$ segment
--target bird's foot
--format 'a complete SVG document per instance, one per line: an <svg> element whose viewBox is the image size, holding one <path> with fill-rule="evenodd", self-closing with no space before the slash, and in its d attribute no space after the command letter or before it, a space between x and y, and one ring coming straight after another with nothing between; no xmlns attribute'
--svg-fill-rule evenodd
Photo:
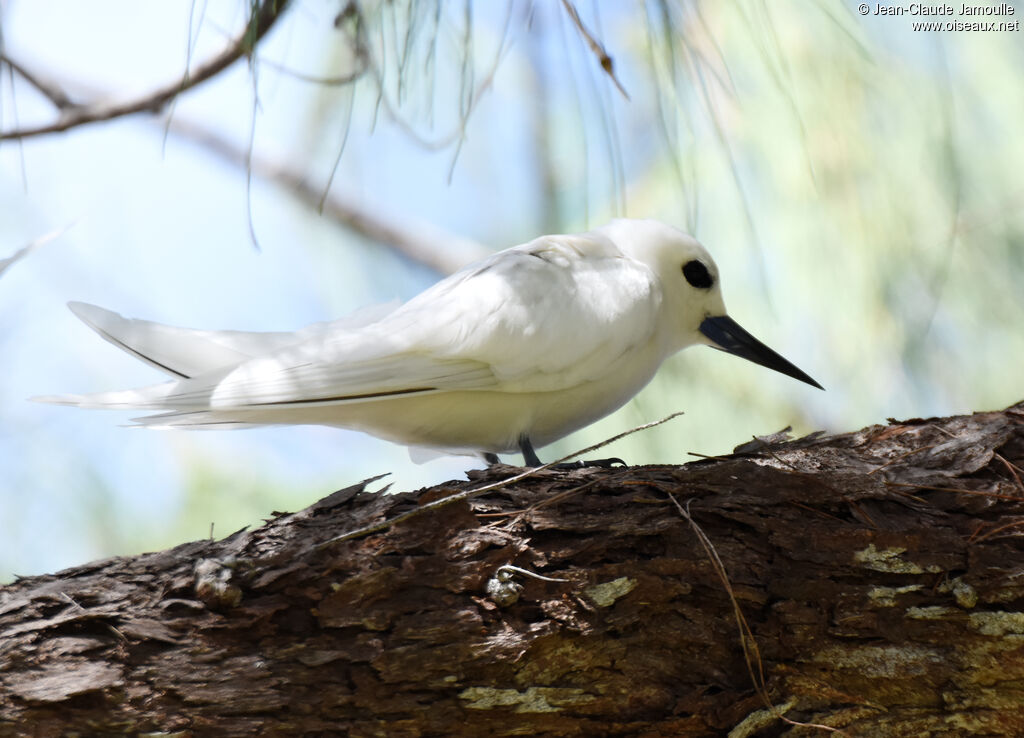
<svg viewBox="0 0 1024 738"><path fill-rule="evenodd" d="M591 467L611 469L616 465L628 466L623 460L616 457L606 459L588 460L581 460L573 462L566 462L555 464L548 468L564 471ZM519 447L524 457L525 467L538 467L543 465L536 453L528 436L522 435L519 440ZM487 453L484 458L489 460Z"/></svg>

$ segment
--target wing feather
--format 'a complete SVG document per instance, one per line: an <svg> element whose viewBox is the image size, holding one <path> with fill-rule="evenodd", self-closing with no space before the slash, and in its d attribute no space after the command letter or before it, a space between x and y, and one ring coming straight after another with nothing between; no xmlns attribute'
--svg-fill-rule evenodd
<svg viewBox="0 0 1024 738"><path fill-rule="evenodd" d="M504 392L548 392L577 386L615 370L637 346L649 344L656 329L661 296L657 280L646 266L623 255L607 237L598 233L548 237L499 253L439 283L376 321L353 330L330 323L293 334L245 334L191 331L126 320L106 311L88 312L84 319L115 343L154 362L179 370L208 367L197 376L138 390L63 399L79 404L171 410L173 415L209 410L209 422L216 426L218 411L297 407L371 401L400 394L488 389ZM200 349L216 354L216 359L197 359ZM260 346L274 347L267 353L248 359ZM240 355L248 360L224 364ZM164 338L174 346L163 350Z"/></svg>
<svg viewBox="0 0 1024 738"><path fill-rule="evenodd" d="M383 321L397 335L418 335L418 346L438 357L469 359L489 365L504 392L556 391L576 386L614 370L616 364L626 360L633 349L650 341L657 327L661 296L659 283L647 266L624 256L608 239L596 233L573 236L547 237L497 254L471 271L442 282L408 302Z"/></svg>
<svg viewBox="0 0 1024 738"><path fill-rule="evenodd" d="M256 357L274 352L319 335L334 331L355 330L378 320L399 306L396 301L362 309L345 318L330 322L313 324L298 332L257 332L202 330L177 327L139 319L128 319L116 313L94 305L80 302L68 303L72 312L107 341L171 376L186 378L237 365Z"/></svg>

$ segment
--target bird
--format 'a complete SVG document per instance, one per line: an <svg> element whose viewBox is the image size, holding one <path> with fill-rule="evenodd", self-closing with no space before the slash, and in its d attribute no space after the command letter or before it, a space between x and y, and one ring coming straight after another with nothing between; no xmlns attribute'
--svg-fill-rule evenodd
<svg viewBox="0 0 1024 738"><path fill-rule="evenodd" d="M447 277L406 302L369 307L338 320L310 325L295 332L248 332L186 329L122 316L91 304L68 303L72 311L106 340L170 376L170 381L131 390L32 398L40 401L91 408L132 409L154 413L133 420L144 427L167 429L224 429L286 424L316 424L357 430L416 449L481 456L493 465L501 454L520 452L527 467L541 466L536 450L617 410L649 383L665 359L692 345L708 345L822 389L815 380L747 332L726 313L718 268L707 250L693 237L658 220L618 219L585 233L546 236L497 252Z"/></svg>

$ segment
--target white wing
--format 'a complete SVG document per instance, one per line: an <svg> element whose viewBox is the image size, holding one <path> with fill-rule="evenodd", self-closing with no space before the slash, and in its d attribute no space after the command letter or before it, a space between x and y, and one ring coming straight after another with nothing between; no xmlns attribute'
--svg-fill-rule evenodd
<svg viewBox="0 0 1024 738"><path fill-rule="evenodd" d="M499 253L475 267L435 285L397 310L379 325L390 327L396 335L415 337L415 345L437 357L471 359L489 365L504 392L540 392L571 388L609 372L636 347L647 343L657 328L661 294L657 279L646 266L623 255L606 237L593 233L573 236L549 236Z"/></svg>
<svg viewBox="0 0 1024 738"><path fill-rule="evenodd" d="M109 342L162 371L176 377L186 378L228 367L236 366L255 357L268 354L329 331L353 330L378 320L398 307L398 301L365 308L345 318L327 323L313 324L298 332L255 332L202 330L182 328L138 319L128 319L114 312L82 302L72 302L68 304L73 313Z"/></svg>
<svg viewBox="0 0 1024 738"><path fill-rule="evenodd" d="M441 282L374 323L355 330L328 326L304 335L299 342L229 368L150 388L63 399L74 404L178 410L294 407L361 402L394 395L444 391L493 389L505 392L545 392L574 387L614 370L636 346L649 342L656 328L661 296L657 281L645 265L623 256L608 239L598 234L548 237L500 253ZM246 353L232 334L224 349Z"/></svg>

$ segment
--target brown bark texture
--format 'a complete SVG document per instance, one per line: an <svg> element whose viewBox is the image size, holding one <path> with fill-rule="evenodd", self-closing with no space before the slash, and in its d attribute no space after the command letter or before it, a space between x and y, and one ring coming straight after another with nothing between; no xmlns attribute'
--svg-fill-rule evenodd
<svg viewBox="0 0 1024 738"><path fill-rule="evenodd" d="M510 477L518 470L501 466L417 493L378 494L357 483L295 514L277 514L261 528L135 557L109 559L49 575L26 578L0 589L0 736L123 735L226 736L828 736L830 727L850 736L1024 736L1024 402L1001 412L899 422L842 435L750 443L731 456L679 465L541 472L446 506L422 508L429 502ZM414 510L423 510L386 529L325 545L330 538Z"/></svg>

